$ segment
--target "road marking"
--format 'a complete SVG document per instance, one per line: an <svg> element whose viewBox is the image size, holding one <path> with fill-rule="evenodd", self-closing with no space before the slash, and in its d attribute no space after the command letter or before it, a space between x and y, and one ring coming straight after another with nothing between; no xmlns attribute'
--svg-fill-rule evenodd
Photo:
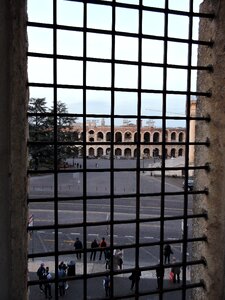
<svg viewBox="0 0 225 300"><path fill-rule="evenodd" d="M48 212L53 213L54 211L54 209L39 209L33 208L29 210L31 213L38 212ZM83 210L78 210L74 211L72 210L58 209L58 213L71 213L71 214L83 212ZM132 205L114 205L114 212L117 207L118 209L123 208L131 208L135 209L136 207L135 205L131 206ZM159 206L141 206L141 209L156 209L160 210L160 204L159 202ZM179 211L183 212L183 208L173 208L165 207L165 211ZM88 211L88 214L108 214L105 212L98 212ZM109 209L111 205L107 205L101 204L101 208L105 208ZM113 212L118 215L126 214L130 215L132 215L135 213L123 213ZM158 217L158 214L147 214L149 216L154 217ZM97 206L100 204L92 204L92 206ZM188 209L188 212L192 212L192 209ZM37 221L40 219L36 218L35 221ZM62 205L65 206L66 204L66 203ZM141 214L144 215L146 215L145 214Z"/></svg>
<svg viewBox="0 0 225 300"><path fill-rule="evenodd" d="M44 252L48 252L48 250L44 243L42 238L41 238L39 234L37 234L37 237L40 242L40 243L42 246L44 250Z"/></svg>
<svg viewBox="0 0 225 300"><path fill-rule="evenodd" d="M90 233L89 232L88 236L98 236L100 234Z"/></svg>
<svg viewBox="0 0 225 300"><path fill-rule="evenodd" d="M134 236L123 236L126 238L134 238Z"/></svg>
<svg viewBox="0 0 225 300"><path fill-rule="evenodd" d="M72 235L80 235L80 233L69 233Z"/></svg>
<svg viewBox="0 0 225 300"><path fill-rule="evenodd" d="M154 239L154 237L144 237L144 239Z"/></svg>

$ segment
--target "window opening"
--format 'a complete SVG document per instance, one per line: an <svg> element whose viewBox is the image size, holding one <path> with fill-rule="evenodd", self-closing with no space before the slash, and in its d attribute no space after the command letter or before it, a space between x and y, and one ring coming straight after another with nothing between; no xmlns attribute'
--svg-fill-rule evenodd
<svg viewBox="0 0 225 300"><path fill-rule="evenodd" d="M30 98L28 110L29 136L29 192L28 196L29 214L29 252L28 257L30 300L42 283L36 276L37 267L42 263L50 268L52 296L56 299L70 286L66 293L76 293L80 299L103 299L107 295L114 299L148 299L150 295L158 295L159 299L166 299L167 295L172 295L180 299L188 299L192 289L205 287L202 281L192 282L189 269L206 263L204 259L192 260L191 249L193 243L206 240L204 236L192 238L192 220L206 217L205 213L194 215L192 209L192 197L194 193L206 193L205 188L196 191L193 178L191 190L188 184L194 169L205 171L208 166L195 166L190 159L190 145L209 145L204 141L190 141L190 122L209 121L205 116L198 118L190 115L190 106L197 96L211 96L207 91L195 91L195 70L211 71L209 66L196 66L196 45L212 46L210 41L200 41L195 38L196 30L192 24L200 17L212 19L212 15L198 13L199 0L185 2L189 5L182 9L173 7L173 1L165 0L152 7L150 1L106 1L56 0L42 1L28 0L28 21L27 26L29 43L28 58L28 67ZM173 284L168 280L172 266L180 270L180 282ZM172 249L173 256L165 255L168 243ZM156 280L156 274L166 275ZM105 285L110 279L110 289ZM136 280L129 280L131 273ZM183 162L175 164L177 158Z"/></svg>

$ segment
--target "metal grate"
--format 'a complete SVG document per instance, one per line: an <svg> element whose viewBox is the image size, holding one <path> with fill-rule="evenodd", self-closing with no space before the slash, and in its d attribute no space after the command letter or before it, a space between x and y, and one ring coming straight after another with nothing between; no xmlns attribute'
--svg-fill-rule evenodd
<svg viewBox="0 0 225 300"><path fill-rule="evenodd" d="M28 230L30 237L28 258L30 270L30 299L34 299L39 283L35 274L38 263L43 261L53 267L49 270L55 274L52 280L52 294L58 300L58 266L61 261L75 260L76 274L65 279L71 284L67 296L77 293L79 299L104 299L104 291L99 290L96 295L93 286L102 288L102 278L109 272L111 283L111 299L147 299L151 295L158 295L159 299L170 297L174 299L187 299L192 289L205 287L202 282L192 282L189 269L201 264L205 265L205 259L191 260L191 244L207 239L203 236L192 238L191 229L191 220L199 218L207 218L206 213L192 214L192 194L206 194L208 190L189 190L188 181L190 173L197 169L207 171L208 165L198 166L190 164L190 147L196 145L208 146L208 141L194 141L190 139L190 124L194 121L210 121L208 117L191 116L191 98L201 96L211 97L209 91L195 91L192 86L193 74L198 70L211 71L211 66L198 66L193 63L193 48L199 45L212 46L211 41L200 41L193 38L193 23L198 18L213 18L213 15L194 12L194 1L188 1L187 11L172 9L169 0L161 1L161 7L152 7L150 1L106 1L43 1L43 7L39 4L33 9L34 1L29 0L28 5L28 36L30 43L28 55L29 85L31 98L28 119L30 124L29 153L30 164L28 175L30 179L28 201L30 212L30 219ZM117 269L114 265L114 261L110 259L110 269L106 271L104 263L90 262L89 256L91 251L90 243L94 237L101 239L102 235L106 238L111 256L118 247L123 251L123 269ZM169 272L174 263L164 263L164 246L169 243L177 259L175 266L181 267L181 284L173 284L168 280ZM169 62L169 43L187 46L187 64L178 64ZM97 54L90 54L90 35L101 40L110 41L110 55L105 57ZM176 16L186 19L188 31L187 37L170 36L170 21ZM136 58L128 59L118 55L119 41L128 39L134 40L137 47ZM146 42L160 42L162 46L162 61L151 61L151 50L147 61L143 49ZM186 71L186 89L168 88L171 73L177 70ZM81 98L81 105L74 109L59 110L62 95L71 93ZM182 149L185 164L177 166L167 164L168 149ZM169 98L178 96L185 101L186 109L184 114L170 113ZM76 34L73 41L81 49L79 53L74 55L72 49L62 52L63 38L68 33ZM121 94L129 111L129 95L135 95L135 113L121 113L117 107ZM101 18L104 11L111 14L110 20L105 20L111 26L92 26L91 19L94 10ZM89 108L91 95L102 93L109 98L109 102L103 101L94 112ZM152 105L151 96L161 99L161 110L150 114L143 110L145 99L149 99L146 110L151 110ZM129 276L134 269L140 269L142 273L141 279L135 286L134 292L130 291ZM61 13L68 5L68 20L71 10L77 17L77 10L81 13L82 24L75 20L71 23L65 18L63 24ZM145 22L157 16L163 23L154 24L160 27L159 34L151 33ZM83 241L82 260L76 259L73 243L77 236ZM149 140L144 140L144 125L149 119L161 125L151 127ZM158 290L155 272L158 266L166 272ZM123 86L119 80L119 70L121 66L125 69L125 73L129 80ZM67 79L65 70L74 71L75 77L68 82L62 78L62 73ZM160 78L161 86L153 87L155 72L161 74ZM183 175L183 179L167 177L168 172L176 172ZM119 27L120 17L124 26L136 22L136 29ZM185 138L168 139L168 133L173 133L177 138L180 131ZM183 125L172 129L168 125L171 121ZM115 133L124 129L122 139L118 140ZM35 41L40 41L43 33L42 44L32 48ZM39 106L37 99L43 99L47 108L43 110L43 102ZM96 79L104 69L106 73L101 77L102 83ZM160 139L152 139L155 131L160 133ZM129 120L131 124L121 125L123 119ZM96 75L90 71L92 65L95 66ZM45 33L49 33L50 41L43 37ZM146 74L150 74L149 85L146 81ZM41 72L41 77L34 77L37 72ZM103 132L103 139L101 133L96 137L96 131ZM98 120L104 120L102 124L98 126ZM136 81L131 78L136 73ZM105 106L110 107L106 114ZM130 135L124 136L130 129ZM53 102L46 104L46 99ZM125 157L120 156L120 149Z"/></svg>

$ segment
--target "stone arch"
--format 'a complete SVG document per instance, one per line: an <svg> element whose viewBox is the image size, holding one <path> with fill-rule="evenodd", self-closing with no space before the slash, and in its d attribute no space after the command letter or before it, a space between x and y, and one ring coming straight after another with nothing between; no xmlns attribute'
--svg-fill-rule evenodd
<svg viewBox="0 0 225 300"><path fill-rule="evenodd" d="M99 147L98 149L97 147L97 156L99 157L103 156L103 148Z"/></svg>
<svg viewBox="0 0 225 300"><path fill-rule="evenodd" d="M89 142L94 142L94 137L90 137L89 140Z"/></svg>
<svg viewBox="0 0 225 300"><path fill-rule="evenodd" d="M178 156L183 156L183 149L181 147L178 151Z"/></svg>
<svg viewBox="0 0 225 300"><path fill-rule="evenodd" d="M176 141L176 134L177 136L176 132L172 132L171 135L171 141Z"/></svg>
<svg viewBox="0 0 225 300"><path fill-rule="evenodd" d="M159 149L158 148L154 148L153 151L153 157L159 157Z"/></svg>
<svg viewBox="0 0 225 300"><path fill-rule="evenodd" d="M115 135L115 142L118 143L118 142L122 142L122 133L120 132L116 132Z"/></svg>
<svg viewBox="0 0 225 300"><path fill-rule="evenodd" d="M130 131L126 131L124 134L124 141L131 141L132 137L132 133Z"/></svg>
<svg viewBox="0 0 225 300"><path fill-rule="evenodd" d="M128 158L131 157L131 149L129 148L125 148L124 152L124 156Z"/></svg>
<svg viewBox="0 0 225 300"><path fill-rule="evenodd" d="M133 155L136 159L137 157L137 149L134 149L134 154Z"/></svg>
<svg viewBox="0 0 225 300"><path fill-rule="evenodd" d="M144 142L146 143L150 142L150 133L149 132L145 132L144 135Z"/></svg>
<svg viewBox="0 0 225 300"><path fill-rule="evenodd" d="M104 138L103 131L102 133L100 130L97 134L97 141L105 139Z"/></svg>
<svg viewBox="0 0 225 300"><path fill-rule="evenodd" d="M159 142L160 136L159 132L154 132L153 135L153 142Z"/></svg>
<svg viewBox="0 0 225 300"><path fill-rule="evenodd" d="M185 133L181 132L179 134L179 142L183 142L184 140L184 134Z"/></svg>
<svg viewBox="0 0 225 300"><path fill-rule="evenodd" d="M93 147L90 147L88 151L88 155L91 156L95 156L95 151Z"/></svg>
<svg viewBox="0 0 225 300"><path fill-rule="evenodd" d="M111 141L111 132L107 132L106 135L106 141Z"/></svg>
<svg viewBox="0 0 225 300"><path fill-rule="evenodd" d="M94 130L89 130L88 133L90 134L94 134Z"/></svg>
<svg viewBox="0 0 225 300"><path fill-rule="evenodd" d="M176 150L177 149L173 148L171 150L171 155L170 156L175 158L176 156Z"/></svg>
<svg viewBox="0 0 225 300"><path fill-rule="evenodd" d="M116 148L115 151L115 155L117 156L121 156L122 154L122 150L120 148Z"/></svg>
<svg viewBox="0 0 225 300"><path fill-rule="evenodd" d="M149 148L145 148L143 151L144 156L145 158L149 158L150 156L150 149Z"/></svg>
<svg viewBox="0 0 225 300"><path fill-rule="evenodd" d="M110 155L111 151L110 147L106 148L106 155Z"/></svg>

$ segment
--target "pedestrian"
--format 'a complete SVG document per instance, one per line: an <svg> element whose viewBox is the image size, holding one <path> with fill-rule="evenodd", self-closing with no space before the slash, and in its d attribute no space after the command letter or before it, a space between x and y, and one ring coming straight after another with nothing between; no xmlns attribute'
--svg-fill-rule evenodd
<svg viewBox="0 0 225 300"><path fill-rule="evenodd" d="M64 262L65 261L63 261L59 264L59 268L60 266L64 271L66 275L68 267ZM69 287L68 282L65 281L65 289L66 291Z"/></svg>
<svg viewBox="0 0 225 300"><path fill-rule="evenodd" d="M105 297L110 297L110 278L109 274L106 274L106 275L103 281L103 285L105 290Z"/></svg>
<svg viewBox="0 0 225 300"><path fill-rule="evenodd" d="M44 280L44 275L46 271L44 265L44 263L41 263L40 266L37 271L37 275L40 281L43 280ZM43 284L41 282L39 285L40 290L43 292L44 292Z"/></svg>
<svg viewBox="0 0 225 300"><path fill-rule="evenodd" d="M77 237L75 242L74 245L76 253L76 255L77 259L81 259L81 251L83 247L83 245L81 241L80 241L78 237Z"/></svg>
<svg viewBox="0 0 225 300"><path fill-rule="evenodd" d="M164 262L166 264L167 260L169 264L170 262L170 255L174 253L173 252L170 245L168 244L166 244L164 248L164 255L165 259Z"/></svg>
<svg viewBox="0 0 225 300"><path fill-rule="evenodd" d="M131 288L129 289L133 290L135 284L137 286L139 283L141 275L141 271L140 268L137 268L133 270L131 276L130 274L129 278L131 281Z"/></svg>
<svg viewBox="0 0 225 300"><path fill-rule="evenodd" d="M94 239L91 244L91 249L92 249L90 257L90 260L94 259L92 260L95 261L97 249L99 246L99 245L96 239Z"/></svg>
<svg viewBox="0 0 225 300"><path fill-rule="evenodd" d="M101 259L103 251L104 253L105 259L106 261L106 250L105 252L107 245L107 244L104 237L103 237L99 245L100 250L99 259L100 261Z"/></svg>
<svg viewBox="0 0 225 300"><path fill-rule="evenodd" d="M159 264L158 264L156 268L157 285L158 290L159 289L162 289L163 284L164 272L164 267Z"/></svg>
<svg viewBox="0 0 225 300"><path fill-rule="evenodd" d="M107 247L105 250L105 259L106 263L105 267L106 269L110 269L110 262L111 256L110 249Z"/></svg>
<svg viewBox="0 0 225 300"><path fill-rule="evenodd" d="M44 285L45 298L47 299L51 299L52 298L51 289L51 283L48 281L52 279L52 277L50 273L49 272L49 267L46 267L45 271L44 278L47 282Z"/></svg>
<svg viewBox="0 0 225 300"><path fill-rule="evenodd" d="M180 266L174 266L171 268L171 272L175 275L173 275L173 283L180 283L180 275L181 269L180 271ZM172 261L174 265L175 263L176 265L176 259L174 256Z"/></svg>
<svg viewBox="0 0 225 300"><path fill-rule="evenodd" d="M120 247L120 249L115 249L114 252L114 256L117 261L117 265L119 266L120 270L122 269L123 261L123 251Z"/></svg>
<svg viewBox="0 0 225 300"><path fill-rule="evenodd" d="M58 284L59 288L59 292L60 296L64 296L65 294L65 281L64 279L66 275L66 273L63 269L61 265L59 265L58 272L58 278L59 282Z"/></svg>

